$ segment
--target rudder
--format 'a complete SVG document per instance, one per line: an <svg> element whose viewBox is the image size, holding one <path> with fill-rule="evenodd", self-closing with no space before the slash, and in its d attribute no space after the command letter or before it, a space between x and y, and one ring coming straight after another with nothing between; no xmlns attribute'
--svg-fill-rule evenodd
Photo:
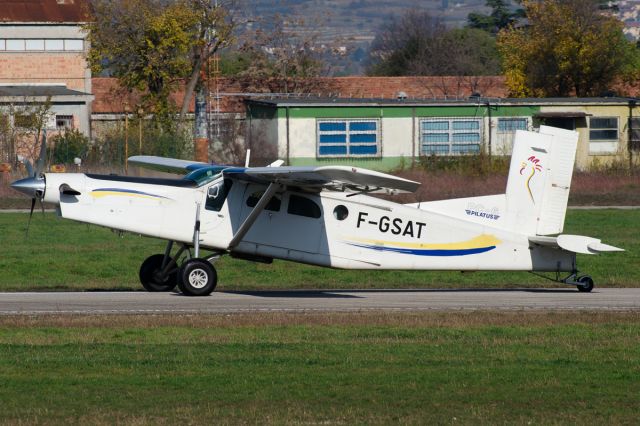
<svg viewBox="0 0 640 426"><path fill-rule="evenodd" d="M506 194L508 226L516 231L530 235L548 235L561 233L563 229L572 177L578 138L577 132L542 125L538 133L522 131L516 132L510 167Z"/></svg>

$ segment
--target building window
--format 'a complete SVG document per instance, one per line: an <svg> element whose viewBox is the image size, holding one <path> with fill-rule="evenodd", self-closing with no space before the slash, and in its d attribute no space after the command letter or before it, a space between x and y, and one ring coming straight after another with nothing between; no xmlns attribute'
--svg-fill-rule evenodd
<svg viewBox="0 0 640 426"><path fill-rule="evenodd" d="M25 49L25 41L23 40L14 40L8 39L10 40L6 40L6 50L9 51L24 51Z"/></svg>
<svg viewBox="0 0 640 426"><path fill-rule="evenodd" d="M319 157L374 157L379 156L380 152L379 145L379 122L375 120L323 120L317 122L318 148L317 153Z"/></svg>
<svg viewBox="0 0 640 426"><path fill-rule="evenodd" d="M84 51L84 40L80 39L0 39L0 51Z"/></svg>
<svg viewBox="0 0 640 426"><path fill-rule="evenodd" d="M516 130L527 130L528 122L527 118L498 118L498 133L515 133Z"/></svg>
<svg viewBox="0 0 640 426"><path fill-rule="evenodd" d="M73 127L73 115L56 115L56 127L59 129L72 129Z"/></svg>
<svg viewBox="0 0 640 426"><path fill-rule="evenodd" d="M30 40L25 40L25 50L30 51L42 51L45 49L45 45L44 40L38 40L28 39Z"/></svg>
<svg viewBox="0 0 640 426"><path fill-rule="evenodd" d="M15 115L14 116L14 126L17 128L30 128L34 126L35 124L35 117L32 115L17 114Z"/></svg>
<svg viewBox="0 0 640 426"><path fill-rule="evenodd" d="M64 50L67 51L83 51L83 40L71 39L67 39L69 40L64 40Z"/></svg>
<svg viewBox="0 0 640 426"><path fill-rule="evenodd" d="M619 136L618 131L618 117L590 117L589 122L589 149L591 154L608 154L615 153L618 149Z"/></svg>
<svg viewBox="0 0 640 426"><path fill-rule="evenodd" d="M421 120L420 125L421 154L426 155L455 155L476 154L480 152L481 136L481 119L477 118L431 118Z"/></svg>
<svg viewBox="0 0 640 426"><path fill-rule="evenodd" d="M498 118L496 129L496 137L491 148L492 150L492 154L505 155L511 155L513 144L517 130L527 130L529 122L527 118L522 117L518 118L513 118Z"/></svg>
<svg viewBox="0 0 640 426"><path fill-rule="evenodd" d="M64 50L64 41L62 40L50 39L49 40L45 40L45 50L48 51L60 51Z"/></svg>

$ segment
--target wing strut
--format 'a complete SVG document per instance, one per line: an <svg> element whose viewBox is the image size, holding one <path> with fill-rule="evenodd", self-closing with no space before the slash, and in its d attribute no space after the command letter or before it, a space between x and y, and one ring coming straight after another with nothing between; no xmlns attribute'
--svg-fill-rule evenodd
<svg viewBox="0 0 640 426"><path fill-rule="evenodd" d="M264 209L275 193L280 186L278 183L273 182L269 184L267 189L258 202L252 211L241 225L228 245L227 250L231 250L237 246L248 232L259 215Z"/></svg>

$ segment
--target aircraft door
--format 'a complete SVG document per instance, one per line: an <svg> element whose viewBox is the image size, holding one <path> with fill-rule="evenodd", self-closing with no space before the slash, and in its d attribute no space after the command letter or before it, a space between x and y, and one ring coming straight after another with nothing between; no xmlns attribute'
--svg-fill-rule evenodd
<svg viewBox="0 0 640 426"><path fill-rule="evenodd" d="M324 232L321 208L316 196L312 195L304 196L288 193L283 194L275 194L243 240L249 242L287 249L314 253L318 252ZM243 221L250 213L264 192L264 187L249 185L245 193L241 217Z"/></svg>
<svg viewBox="0 0 640 426"><path fill-rule="evenodd" d="M222 225L229 222L229 210L227 200L228 196L231 191L233 184L232 179L219 179L212 184L206 189L204 201L201 207L200 215L201 225L201 237L205 245L210 245L214 240L219 243L214 245L225 245L221 241L229 238L230 231Z"/></svg>

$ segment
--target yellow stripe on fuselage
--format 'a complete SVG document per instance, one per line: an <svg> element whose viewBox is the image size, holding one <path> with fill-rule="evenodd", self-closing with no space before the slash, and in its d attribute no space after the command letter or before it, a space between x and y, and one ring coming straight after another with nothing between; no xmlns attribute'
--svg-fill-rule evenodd
<svg viewBox="0 0 640 426"><path fill-rule="evenodd" d="M483 234L469 240L461 242L445 243L437 243L433 244L425 243L411 243L365 239L353 239L356 241L363 243L381 246L391 246L400 248L417 249L451 250L461 250L496 246L502 242L502 241L492 235Z"/></svg>
<svg viewBox="0 0 640 426"><path fill-rule="evenodd" d="M161 199L161 197L149 195L134 193L125 192L111 191L97 191L91 193L92 197L97 198L101 198L109 196L120 196L137 198L152 199Z"/></svg>

